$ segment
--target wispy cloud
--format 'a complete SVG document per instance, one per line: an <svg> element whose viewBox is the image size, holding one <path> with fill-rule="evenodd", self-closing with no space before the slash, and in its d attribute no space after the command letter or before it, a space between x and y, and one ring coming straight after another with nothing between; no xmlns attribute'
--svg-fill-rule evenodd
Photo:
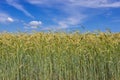
<svg viewBox="0 0 120 80"><path fill-rule="evenodd" d="M112 7L113 8L120 7L120 1L116 1L118 2L111 0L91 0L93 1L89 0L77 0L79 1L75 0L70 3L74 3L71 5L82 7L95 8L108 8Z"/></svg>
<svg viewBox="0 0 120 80"><path fill-rule="evenodd" d="M56 8L64 14L62 15L66 14L68 16L64 17L63 16L59 17L56 17L56 21L53 22L56 22L57 25L51 25L57 28L65 29L70 27L71 26L80 24L82 21L83 23L83 21L87 16L87 15L80 13L82 12L78 10L75 6L71 5L70 6L70 2L73 0L50 0L52 1L46 0L27 0L27 2L29 2L31 4L38 6L48 7L52 7Z"/></svg>
<svg viewBox="0 0 120 80"><path fill-rule="evenodd" d="M52 25L52 28L51 26L44 28L47 29L64 29L68 28L72 26L75 26L81 24L87 19L90 19L88 18L92 16L91 15L95 16L96 15L102 14L102 12L101 11L97 11L100 10L102 10L108 8L120 8L120 1L110 0L25 0L29 3L39 7L40 6L41 8L41 5L43 9L44 8L48 7L57 9L62 12L63 15L68 15L64 17L65 16L62 16L56 17L56 25ZM89 13L88 11L90 8L96 10L96 9L98 10L93 13L94 12Z"/></svg>
<svg viewBox="0 0 120 80"><path fill-rule="evenodd" d="M118 2L110 3L103 5L99 5L102 7L109 7L116 8L120 8L120 1Z"/></svg>
<svg viewBox="0 0 120 80"><path fill-rule="evenodd" d="M14 19L7 14L5 13L0 13L0 23L10 23L14 22Z"/></svg>
<svg viewBox="0 0 120 80"><path fill-rule="evenodd" d="M62 29L63 28L69 28L71 26L77 26L83 22L83 20L88 16L81 14L75 14L77 15L72 15L67 18L65 18L59 21L60 20L57 21L58 25L58 27Z"/></svg>
<svg viewBox="0 0 120 80"><path fill-rule="evenodd" d="M87 15L78 14L80 15L74 16L70 16L66 18L62 18L61 20L55 20L56 24L54 25L50 25L42 27L41 26L41 30L47 31L46 30L48 31L49 30L55 31L64 30L71 28L75 27L73 28L77 27L75 28L80 27L81 27L81 25L83 21L84 18L85 20L86 16ZM77 17L80 16L82 17Z"/></svg>
<svg viewBox="0 0 120 80"><path fill-rule="evenodd" d="M8 4L23 12L23 13L29 17L33 18L33 16L20 4L15 0L6 0Z"/></svg>
<svg viewBox="0 0 120 80"><path fill-rule="evenodd" d="M43 6L56 6L52 4L58 4L69 5L83 7L96 8L112 7L114 8L119 7L120 7L120 1L106 0L55 0L57 1L53 0L27 0L28 2L32 4L39 5L39 6L43 4L45 5Z"/></svg>

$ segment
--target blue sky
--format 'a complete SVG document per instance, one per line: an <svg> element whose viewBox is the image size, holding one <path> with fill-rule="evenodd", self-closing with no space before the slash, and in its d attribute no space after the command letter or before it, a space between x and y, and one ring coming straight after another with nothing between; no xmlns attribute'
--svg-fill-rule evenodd
<svg viewBox="0 0 120 80"><path fill-rule="evenodd" d="M6 31L10 32L23 31L30 31L34 30L39 31L49 31L47 30L56 31L62 30L69 31L75 30L86 31L93 31L98 30L105 31L107 27L108 28L113 32L120 32L120 0L0 0L0 32ZM82 26L85 26L85 29L82 28Z"/></svg>

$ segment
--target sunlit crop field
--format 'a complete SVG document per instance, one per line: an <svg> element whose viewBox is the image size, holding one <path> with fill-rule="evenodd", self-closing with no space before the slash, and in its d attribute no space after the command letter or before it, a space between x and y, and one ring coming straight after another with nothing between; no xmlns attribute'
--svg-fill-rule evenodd
<svg viewBox="0 0 120 80"><path fill-rule="evenodd" d="M120 33L101 33L103 32L97 33L86 33L82 34L78 33L62 33L64 32L58 33L48 33L36 32L31 34L25 33L19 33L15 34L11 33L0 33L0 80L120 80Z"/></svg>

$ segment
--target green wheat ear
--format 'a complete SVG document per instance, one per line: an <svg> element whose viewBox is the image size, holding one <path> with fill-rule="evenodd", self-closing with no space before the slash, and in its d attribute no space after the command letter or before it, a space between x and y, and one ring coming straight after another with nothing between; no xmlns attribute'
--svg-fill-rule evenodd
<svg viewBox="0 0 120 80"><path fill-rule="evenodd" d="M16 33L7 33L9 32L0 33L0 80L120 80L120 33L111 33L109 35L107 31L106 33L100 32L93 32L82 33L76 32L72 33L58 32L50 32L46 33L42 32L35 32L35 31L31 33L24 33L20 32L15 34Z"/></svg>

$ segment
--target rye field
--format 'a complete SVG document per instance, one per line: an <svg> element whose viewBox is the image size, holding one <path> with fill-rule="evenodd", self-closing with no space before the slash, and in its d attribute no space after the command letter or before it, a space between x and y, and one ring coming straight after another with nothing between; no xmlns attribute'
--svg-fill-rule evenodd
<svg viewBox="0 0 120 80"><path fill-rule="evenodd" d="M109 33L105 32L93 33L67 33L61 32L55 33L47 32L49 33L40 32L36 32L31 34L25 33L0 33L0 80L120 80L120 33Z"/></svg>

